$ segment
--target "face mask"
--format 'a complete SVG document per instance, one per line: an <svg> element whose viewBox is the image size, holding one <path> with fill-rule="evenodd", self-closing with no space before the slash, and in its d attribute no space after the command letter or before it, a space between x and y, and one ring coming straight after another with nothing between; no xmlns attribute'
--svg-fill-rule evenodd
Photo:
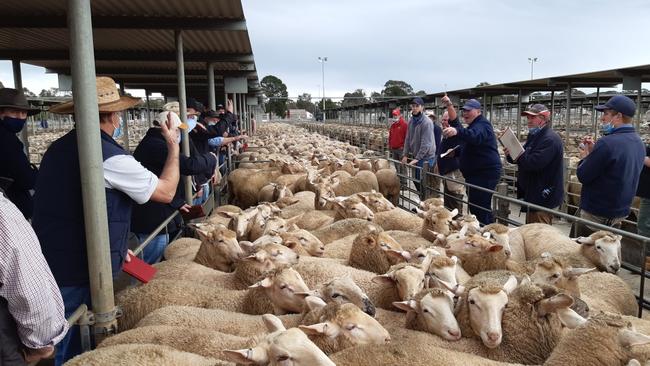
<svg viewBox="0 0 650 366"><path fill-rule="evenodd" d="M118 124L117 128L114 124L113 127L115 127L115 130L114 130L112 135L113 139L117 139L121 137L122 135L122 126L123 120L121 116L119 118Z"/></svg>
<svg viewBox="0 0 650 366"><path fill-rule="evenodd" d="M529 128L528 131L529 131L529 135L531 136L539 132L542 129L539 127L532 127L534 128Z"/></svg>
<svg viewBox="0 0 650 366"><path fill-rule="evenodd" d="M604 135L607 135L611 133L614 128L611 122L600 125L602 126L601 127L601 130Z"/></svg>
<svg viewBox="0 0 650 366"><path fill-rule="evenodd" d="M192 131L196 126L197 124L197 120L196 116L191 116L193 117L188 117L187 121L188 127L188 132Z"/></svg>
<svg viewBox="0 0 650 366"><path fill-rule="evenodd" d="M26 120L26 119L15 118L13 117L6 116L3 118L3 122L6 127L9 131L13 133L17 133L21 131L24 127Z"/></svg>

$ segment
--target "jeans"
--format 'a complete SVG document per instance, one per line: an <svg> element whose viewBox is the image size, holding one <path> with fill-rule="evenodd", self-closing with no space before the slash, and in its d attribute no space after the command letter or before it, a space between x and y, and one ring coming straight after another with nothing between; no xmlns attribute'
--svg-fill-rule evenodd
<svg viewBox="0 0 650 366"><path fill-rule="evenodd" d="M415 179L414 184L417 190L419 191L421 200L424 200L432 196L431 188L433 187L433 176L426 173L432 173L434 169L435 165L435 158L431 158L426 160L420 160L416 165L422 169L414 169L415 173ZM420 179L420 182L416 181Z"/></svg>
<svg viewBox="0 0 650 366"><path fill-rule="evenodd" d="M202 194L201 195L196 197L193 201L193 205L201 205L206 202L209 196L210 192L210 183L206 183L201 186L202 190Z"/></svg>
<svg viewBox="0 0 650 366"><path fill-rule="evenodd" d="M156 236L152 240L145 248L142 253L142 260L149 264L153 264L160 261L164 253L164 251L169 242L169 236L167 233L163 233ZM141 234L135 233L138 240L141 244L147 238L149 234Z"/></svg>
<svg viewBox="0 0 650 366"><path fill-rule="evenodd" d="M55 357L55 365L58 366L62 365L67 361L83 352L81 345L81 339L79 326L75 325L69 329L67 334L57 346ZM91 304L90 288L86 286L67 286L59 288L64 302L65 314L66 318L70 317L75 310L82 304L86 304L90 310Z"/></svg>
<svg viewBox="0 0 650 366"><path fill-rule="evenodd" d="M487 225L494 222L492 211L492 193L482 191L468 187L468 193L469 211L476 216L479 222L484 225ZM500 171L496 171L496 174L475 176L466 176L465 181L470 184L492 190L494 190L499 180Z"/></svg>

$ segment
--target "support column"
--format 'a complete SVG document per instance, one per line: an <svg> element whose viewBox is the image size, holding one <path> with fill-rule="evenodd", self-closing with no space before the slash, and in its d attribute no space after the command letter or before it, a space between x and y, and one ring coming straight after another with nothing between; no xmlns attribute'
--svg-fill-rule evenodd
<svg viewBox="0 0 650 366"><path fill-rule="evenodd" d="M521 134L521 123L522 97L522 90L520 89L518 90L517 101L517 106L516 123L517 137L520 141L522 139Z"/></svg>
<svg viewBox="0 0 650 366"><path fill-rule="evenodd" d="M571 105L571 85L570 81L567 85L567 89L566 96L567 94L566 103L566 117L565 138L565 146L569 147L570 141L570 127Z"/></svg>
<svg viewBox="0 0 650 366"><path fill-rule="evenodd" d="M550 107L551 117L550 126L553 127L554 120L555 116L555 90L551 91L551 109Z"/></svg>
<svg viewBox="0 0 650 366"><path fill-rule="evenodd" d="M592 129L593 139L596 140L598 128L597 127L597 123L598 121L597 114L594 106L599 104L600 94L600 87L597 87L596 95L596 99L595 103L592 108Z"/></svg>
<svg viewBox="0 0 650 366"><path fill-rule="evenodd" d="M181 122L187 122L187 104L185 83L184 64L183 42L182 31L176 29L175 34L176 55L177 69L178 97ZM192 205L192 182L190 176L183 176L184 182L184 191L186 204ZM181 153L188 158L190 155L189 140L189 131L185 130L181 130L182 134Z"/></svg>
<svg viewBox="0 0 650 366"><path fill-rule="evenodd" d="M114 299L109 238L104 183L97 93L90 2L85 0L68 0L68 22L70 45L70 61L75 103L74 108L76 120L77 138L87 251L92 307L96 322L94 326L100 333L111 334L117 330L116 313Z"/></svg>
<svg viewBox="0 0 650 366"><path fill-rule="evenodd" d="M125 150L130 151L129 134L128 123L129 117L128 110L126 110L122 112L123 124L122 129L123 131L122 140ZM121 95L125 95L125 91L124 82L120 80L120 93Z"/></svg>
<svg viewBox="0 0 650 366"><path fill-rule="evenodd" d="M215 92L214 69L214 64L212 63L208 63L207 67L208 71L207 70L208 76L208 97L209 109L212 110L216 110L216 99Z"/></svg>
<svg viewBox="0 0 650 366"><path fill-rule="evenodd" d="M22 78L21 64L20 60L12 60L12 64L14 81L14 88L20 91L24 90L23 89ZM26 123L21 131L19 137L24 146L24 151L26 156L29 161L30 159L29 147L28 128Z"/></svg>
<svg viewBox="0 0 650 366"><path fill-rule="evenodd" d="M146 103L147 122L150 127L153 126L152 123L151 113L150 106L150 95L149 91L145 89Z"/></svg>
<svg viewBox="0 0 650 366"><path fill-rule="evenodd" d="M639 83L639 88L637 92L637 117L635 121L635 128L637 132L639 131L640 127L642 114L641 113L642 105L641 107L642 91L642 86L641 88L642 83Z"/></svg>

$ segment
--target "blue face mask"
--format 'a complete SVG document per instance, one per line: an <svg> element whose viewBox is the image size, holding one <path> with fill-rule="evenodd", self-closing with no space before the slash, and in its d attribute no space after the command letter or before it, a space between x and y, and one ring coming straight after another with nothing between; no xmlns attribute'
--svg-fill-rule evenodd
<svg viewBox="0 0 650 366"><path fill-rule="evenodd" d="M197 118L194 116L190 117L189 116L187 120L188 128L188 132L192 131L196 126L197 124Z"/></svg>
<svg viewBox="0 0 650 366"><path fill-rule="evenodd" d="M529 128L528 130L529 136L531 136L539 132L542 129L539 127L535 127L533 128Z"/></svg>
<svg viewBox="0 0 650 366"><path fill-rule="evenodd" d="M122 126L123 120L121 116L119 118L118 125L113 132L112 137L113 139L117 139L121 137L122 135ZM114 124L113 126L115 127Z"/></svg>
<svg viewBox="0 0 650 366"><path fill-rule="evenodd" d="M4 125L9 131L13 133L17 133L21 131L23 129L26 122L26 119L15 118L13 117L5 116L2 120Z"/></svg>
<svg viewBox="0 0 650 366"><path fill-rule="evenodd" d="M601 130L604 135L608 135L609 134L613 131L614 127L613 127L612 123L601 124Z"/></svg>

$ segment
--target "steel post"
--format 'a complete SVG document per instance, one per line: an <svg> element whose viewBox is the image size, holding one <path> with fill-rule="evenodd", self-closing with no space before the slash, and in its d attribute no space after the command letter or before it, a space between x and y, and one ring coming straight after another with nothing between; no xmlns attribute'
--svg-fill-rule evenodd
<svg viewBox="0 0 650 366"><path fill-rule="evenodd" d="M20 60L12 60L13 75L14 81L14 88L20 91L24 90L23 89L22 78L21 64ZM20 132L20 139L24 146L24 151L26 156L29 161L30 159L29 146L28 129L26 125Z"/></svg>
<svg viewBox="0 0 650 366"><path fill-rule="evenodd" d="M97 93L90 2L86 0L68 0L68 22L70 45L70 61L75 103L74 108L76 124L79 161L82 192L90 288L91 292L92 308L95 315L95 328L99 333L108 334L116 331L117 323L115 319L116 311L114 299L109 237L104 182Z"/></svg>
<svg viewBox="0 0 650 366"><path fill-rule="evenodd" d="M517 137L520 141L522 139L521 132L521 128L522 120L521 116L522 104L522 90L520 89L518 90L517 99L517 106L516 123Z"/></svg>
<svg viewBox="0 0 650 366"><path fill-rule="evenodd" d="M598 118L597 117L597 113L594 105L594 108L592 108L592 117L593 130L592 132L594 141L596 139L597 135L598 128L597 127ZM597 87L596 96L596 100L595 105L599 105L600 95L600 87Z"/></svg>
<svg viewBox="0 0 650 366"><path fill-rule="evenodd" d="M551 91L551 107L550 112L551 110L551 115L550 126L553 127L553 123L555 116L555 90Z"/></svg>
<svg viewBox="0 0 650 366"><path fill-rule="evenodd" d="M566 148L567 150L570 145L570 127L571 105L571 82L567 83L566 102L566 116L565 139L565 150Z"/></svg>
<svg viewBox="0 0 650 366"><path fill-rule="evenodd" d="M149 126L152 126L152 122L150 104L150 95L149 91L145 89L146 103L147 122Z"/></svg>
<svg viewBox="0 0 650 366"><path fill-rule="evenodd" d="M641 122L641 116L642 118L641 110L642 106L641 105L642 93L641 82L638 90L637 93L637 117L635 121L635 128L638 132L640 128Z"/></svg>
<svg viewBox="0 0 650 366"><path fill-rule="evenodd" d="M123 132L122 139L125 150L130 151L129 135L128 122L129 118L127 109L126 110L122 112L123 123L122 130ZM125 95L124 81L119 82L120 88L120 93L121 95Z"/></svg>
<svg viewBox="0 0 650 366"><path fill-rule="evenodd" d="M177 65L178 100L179 102L180 117L181 121L186 122L187 120L187 102L185 84L184 61L182 30L175 30L175 43L177 55L176 59ZM185 200L187 204L192 204L192 185L191 176L183 176L184 182L184 188ZM189 131L185 130L181 130L182 135L181 152L184 156L189 157L190 155L189 140Z"/></svg>
<svg viewBox="0 0 650 366"><path fill-rule="evenodd" d="M207 70L208 76L207 74L208 80L208 97L209 109L212 110L216 110L216 99L215 92L214 69L214 64L210 62L209 62L207 66L208 72Z"/></svg>

